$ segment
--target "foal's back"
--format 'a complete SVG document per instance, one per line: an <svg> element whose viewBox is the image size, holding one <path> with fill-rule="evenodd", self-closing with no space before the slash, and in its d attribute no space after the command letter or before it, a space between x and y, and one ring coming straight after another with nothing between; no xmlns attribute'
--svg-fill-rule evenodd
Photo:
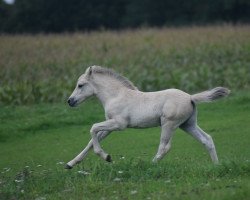
<svg viewBox="0 0 250 200"><path fill-rule="evenodd" d="M132 90L126 91L123 96L118 99L117 101L112 103L112 107L117 109L111 110L121 117L127 121L128 127L143 128L148 127L161 126L161 117L169 118L169 120L175 120L184 121L190 116L192 112L192 108L191 99L190 95L180 90L174 89L169 89L161 91L153 92L144 92Z"/></svg>

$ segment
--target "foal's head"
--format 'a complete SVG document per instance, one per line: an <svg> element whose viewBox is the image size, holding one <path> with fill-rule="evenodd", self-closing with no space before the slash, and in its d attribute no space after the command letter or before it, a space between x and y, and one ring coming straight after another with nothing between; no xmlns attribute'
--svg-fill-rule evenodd
<svg viewBox="0 0 250 200"><path fill-rule="evenodd" d="M68 104L73 107L76 106L82 102L88 97L92 96L94 93L94 88L90 82L89 82L91 74L92 74L92 68L90 67L86 70L85 74L82 74L79 78L77 82L77 84L73 92L69 98L68 100Z"/></svg>

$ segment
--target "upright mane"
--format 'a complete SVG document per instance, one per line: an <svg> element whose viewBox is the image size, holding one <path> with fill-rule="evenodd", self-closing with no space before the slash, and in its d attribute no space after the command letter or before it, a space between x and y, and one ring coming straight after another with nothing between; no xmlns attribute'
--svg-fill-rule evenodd
<svg viewBox="0 0 250 200"><path fill-rule="evenodd" d="M108 76L115 79L121 83L122 83L122 85L132 90L138 90L137 87L135 87L131 81L130 81L125 77L117 73L111 69L105 68L106 67L97 66L93 66L91 67L92 73L93 74L101 74L107 76ZM91 68L89 67L86 71L87 71Z"/></svg>

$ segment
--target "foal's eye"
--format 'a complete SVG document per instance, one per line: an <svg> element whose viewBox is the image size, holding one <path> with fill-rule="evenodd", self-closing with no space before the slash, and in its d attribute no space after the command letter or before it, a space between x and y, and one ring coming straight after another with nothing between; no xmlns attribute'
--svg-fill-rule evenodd
<svg viewBox="0 0 250 200"><path fill-rule="evenodd" d="M82 88L84 84L80 84L79 83L78 88Z"/></svg>

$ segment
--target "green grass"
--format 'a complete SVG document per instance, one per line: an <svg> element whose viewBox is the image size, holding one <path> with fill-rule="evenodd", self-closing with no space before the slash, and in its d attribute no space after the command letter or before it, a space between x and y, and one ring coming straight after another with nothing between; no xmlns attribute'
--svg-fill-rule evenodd
<svg viewBox="0 0 250 200"><path fill-rule="evenodd" d="M0 35L0 105L7 105L11 104L18 105L49 102L60 102L66 98L74 88L77 79L85 70L88 66L95 65L105 66L114 69L130 79L140 89L150 91L173 87L189 91L198 91L221 85L234 89L250 89L250 25L238 26L225 25L225 26L192 27L132 30L117 32L101 32L85 33L38 35Z"/></svg>
<svg viewBox="0 0 250 200"><path fill-rule="evenodd" d="M30 106L8 106L0 108L0 118L1 122L0 131L0 199L109 199L218 199L250 199L250 156L249 152L250 130L249 118L250 102L250 92L233 94L227 99L211 104L202 104L198 106L199 114L199 125L212 136L215 142L220 161L220 165L213 165L205 149L191 137L179 130L175 134L171 151L159 164L152 164L151 161L158 147L160 132L160 128L143 129L139 130L133 129L112 133L102 144L103 148L111 155L114 161L112 164L105 162L91 152L83 162L71 170L64 170L62 162L67 162L80 152L90 138L89 130L92 124L103 120L103 109L97 101L92 99L75 109L70 108L65 104L41 104Z"/></svg>

